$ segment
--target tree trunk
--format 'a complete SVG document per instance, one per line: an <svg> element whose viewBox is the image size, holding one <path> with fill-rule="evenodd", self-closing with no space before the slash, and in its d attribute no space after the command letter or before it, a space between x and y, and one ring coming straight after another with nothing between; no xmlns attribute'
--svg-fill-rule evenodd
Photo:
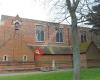
<svg viewBox="0 0 100 80"><path fill-rule="evenodd" d="M72 24L71 28L72 30L72 46L73 60L73 80L80 80L80 55L79 42L78 34L77 25L77 20L75 12L72 12L71 16Z"/></svg>

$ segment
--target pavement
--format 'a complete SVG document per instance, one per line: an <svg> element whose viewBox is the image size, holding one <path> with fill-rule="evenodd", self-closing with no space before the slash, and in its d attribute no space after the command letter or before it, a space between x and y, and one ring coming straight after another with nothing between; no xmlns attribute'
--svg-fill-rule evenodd
<svg viewBox="0 0 100 80"><path fill-rule="evenodd" d="M37 71L31 72L33 71L29 72L8 72L0 73L0 76L10 76L21 75L34 74L42 74L40 73L45 74L55 72L70 71L72 70L70 69L66 70L61 70L49 71L45 72L41 71Z"/></svg>

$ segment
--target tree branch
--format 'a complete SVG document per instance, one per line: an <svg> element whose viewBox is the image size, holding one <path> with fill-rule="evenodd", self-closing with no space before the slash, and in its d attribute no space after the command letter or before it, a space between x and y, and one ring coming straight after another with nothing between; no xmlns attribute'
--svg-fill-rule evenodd
<svg viewBox="0 0 100 80"><path fill-rule="evenodd" d="M76 0L76 2L74 2L73 10L76 11L77 8L80 1L81 0Z"/></svg>
<svg viewBox="0 0 100 80"><path fill-rule="evenodd" d="M72 9L70 0L66 0L66 4L69 11L71 12Z"/></svg>

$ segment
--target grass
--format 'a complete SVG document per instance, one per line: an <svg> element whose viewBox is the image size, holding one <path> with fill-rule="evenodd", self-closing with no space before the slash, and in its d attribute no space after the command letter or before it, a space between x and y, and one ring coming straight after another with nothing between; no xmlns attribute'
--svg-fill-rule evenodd
<svg viewBox="0 0 100 80"><path fill-rule="evenodd" d="M72 72L70 71L62 71L60 72L44 72L41 74L42 73L34 74L28 74L26 75L27 74L22 75L10 76L0 76L0 80L72 80ZM100 80L100 68L96 68L92 69L83 69L81 72L81 80Z"/></svg>
<svg viewBox="0 0 100 80"><path fill-rule="evenodd" d="M81 80L100 80L100 68L93 68L89 69L86 69L81 71Z"/></svg>

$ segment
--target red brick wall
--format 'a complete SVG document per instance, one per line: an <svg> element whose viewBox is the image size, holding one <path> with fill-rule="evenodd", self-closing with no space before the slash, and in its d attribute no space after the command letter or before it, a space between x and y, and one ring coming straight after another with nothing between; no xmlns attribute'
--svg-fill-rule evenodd
<svg viewBox="0 0 100 80"><path fill-rule="evenodd" d="M62 54L58 55L55 54L54 56L54 54L52 55L53 54L49 55L42 55L37 61L37 66L46 67L44 66L48 67L47 66L51 67L52 65L52 60L55 60L56 66L56 67L60 67L71 68L73 64L72 63L72 55L71 54L67 54L63 55L64 54L60 55ZM81 62L81 67L87 67L86 54L81 54L80 56L81 60L80 64Z"/></svg>
<svg viewBox="0 0 100 80"><path fill-rule="evenodd" d="M36 61L37 65L35 66L37 66L41 67L39 66L44 67L49 67L47 66L52 67L52 60L55 60L56 66L56 67L69 68L73 67L72 64L73 66L72 61L72 55L70 54L61 54L63 55L59 54L61 55L57 54L59 55L55 54L51 55L53 54L49 55L51 54L47 55L43 55L38 59ZM81 67L82 67L86 68L87 66L86 54L84 53L80 55L81 63L80 61Z"/></svg>
<svg viewBox="0 0 100 80"><path fill-rule="evenodd" d="M46 22L41 21L37 21L29 19L24 19L23 17L22 22L23 20L21 28L24 38L24 39L28 44L43 45L47 45L49 43L53 45L56 44L56 37L55 39L56 35L56 32L54 27L53 26L55 25L48 25L48 23ZM36 41L36 39L35 35L37 35L35 33L36 29L36 25L41 25L45 27L45 41L41 43ZM12 25L12 21L14 18L15 17L5 16L5 20L4 21L3 20L4 24L3 28L5 25L6 29L5 28L6 32L5 35L7 36L4 38L8 39L6 37L11 35L11 33L9 33L13 30L11 29L14 29L14 25ZM63 43L59 45L64 45L69 46L70 42L70 33L69 26L65 25L62 25L64 29L64 43ZM9 27L9 32L8 30ZM3 34L2 32L1 34ZM4 33L4 30L3 31Z"/></svg>
<svg viewBox="0 0 100 80"><path fill-rule="evenodd" d="M87 68L85 67L87 67L87 62L86 53L81 53L80 58L81 67Z"/></svg>
<svg viewBox="0 0 100 80"><path fill-rule="evenodd" d="M17 41L15 41L15 43L12 42L14 41L13 35L14 36L14 33L15 31L14 31L14 25L12 24L12 21L14 19L14 17L8 17L6 16L5 19L3 21L4 22L4 25L2 25L2 27L0 27L0 61L2 61L2 57L3 57L3 55L7 54L8 56L10 56L10 59L9 60L12 61L13 59L14 58L16 61L19 61L20 60L21 61L22 60L22 57L23 55L28 55L28 61L34 61L34 55L32 54L32 50L29 49L28 46L30 43L31 45L48 45L49 44L49 45L55 45L58 44L56 43L56 38L55 37L56 37L56 31L55 31L55 28L51 24L50 27L47 22L43 22L43 21L36 21L36 20L31 20L31 19L24 19L24 18L22 18L22 25L17 35L17 38L16 39ZM57 67L63 67L64 66L64 67L72 67L72 55L69 55L67 54L67 55L63 55L63 54L62 55L44 55L40 58L40 60L37 60L36 64L37 66L52 66L52 60L54 59L56 63L56 65ZM71 46L71 28L68 26L67 25L63 25L63 28L64 28L64 42L63 43L59 44L59 46L68 46L68 47ZM36 25L41 25L44 26L44 29L45 29L45 39L44 42L38 42L36 41L36 36L35 36L36 34L35 34L35 31L36 31ZM81 62L82 62L82 66L84 66L85 67L86 64L85 62L85 59L86 59L85 55L83 54L81 55ZM15 49L13 48L14 45L18 46ZM8 39L10 42L8 43ZM10 41L11 39L12 41ZM13 51L13 49L15 50ZM15 57L13 57L14 55ZM11 58L12 56L13 58ZM20 47L23 46L23 47ZM5 45L7 45L5 46ZM15 53L13 54L13 53ZM49 26L49 27L48 26ZM7 43L6 42L7 42ZM58 46L58 45L57 45Z"/></svg>
<svg viewBox="0 0 100 80"><path fill-rule="evenodd" d="M67 68L72 67L72 59L71 55L58 55L54 54L56 55L52 54L54 55L50 54L52 55L43 55L38 59L36 60L37 66L41 67L39 66L44 67L52 67L52 60L55 60L55 63L56 67L66 67Z"/></svg>
<svg viewBox="0 0 100 80"><path fill-rule="evenodd" d="M87 66L90 67L100 67L100 51L94 43L92 43L91 46L89 46L87 53Z"/></svg>

